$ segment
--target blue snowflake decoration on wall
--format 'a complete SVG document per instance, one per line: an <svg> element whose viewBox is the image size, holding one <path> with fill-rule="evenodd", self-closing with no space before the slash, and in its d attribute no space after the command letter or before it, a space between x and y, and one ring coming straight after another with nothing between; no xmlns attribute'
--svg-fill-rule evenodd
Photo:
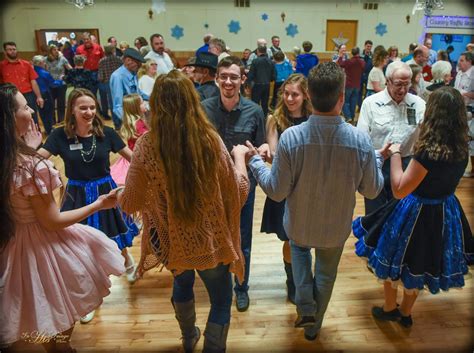
<svg viewBox="0 0 474 353"><path fill-rule="evenodd" d="M298 26L294 24L290 23L285 29L286 29L286 33L288 36L295 37L295 35L299 33L298 28Z"/></svg>
<svg viewBox="0 0 474 353"><path fill-rule="evenodd" d="M264 13L261 15L261 19L264 21L267 21L269 18L268 14Z"/></svg>
<svg viewBox="0 0 474 353"><path fill-rule="evenodd" d="M229 24L228 23L229 32L232 33L236 34L241 30L240 23L241 22L237 21L231 20Z"/></svg>
<svg viewBox="0 0 474 353"><path fill-rule="evenodd" d="M182 37L184 36L184 28L179 26L180 25L176 25L172 28L171 29L171 36L177 39L178 40Z"/></svg>
<svg viewBox="0 0 474 353"><path fill-rule="evenodd" d="M382 23L379 23L375 28L375 32L377 35L384 36L384 34L388 32L387 29L387 25Z"/></svg>

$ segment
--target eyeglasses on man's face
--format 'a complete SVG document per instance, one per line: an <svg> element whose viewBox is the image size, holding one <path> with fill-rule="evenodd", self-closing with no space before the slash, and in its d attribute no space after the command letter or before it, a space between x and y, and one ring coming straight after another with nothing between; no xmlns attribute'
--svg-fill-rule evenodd
<svg viewBox="0 0 474 353"><path fill-rule="evenodd" d="M225 82L225 81L230 80L232 82L238 82L241 78L241 76L240 75L230 74L219 74L218 77L218 79Z"/></svg>

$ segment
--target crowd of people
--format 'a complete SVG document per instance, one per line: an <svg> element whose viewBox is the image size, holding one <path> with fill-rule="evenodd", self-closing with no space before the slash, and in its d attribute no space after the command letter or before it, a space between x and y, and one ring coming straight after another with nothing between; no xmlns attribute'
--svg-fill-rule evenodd
<svg viewBox="0 0 474 353"><path fill-rule="evenodd" d="M468 46L455 67L439 52L432 53L430 38L412 48L408 57L398 58L398 48L377 46L367 39L362 50L341 45L330 60L322 60L312 52L313 43L304 41L302 54L286 53L280 48L280 38L273 35L271 47L260 37L255 50L244 49L242 58L232 55L222 39L206 34L203 44L182 68L160 34L137 38L132 49L125 42L120 50L114 37L102 48L91 34L85 33L71 55L59 52L57 43L50 43L47 56L36 55L32 63L18 58L15 42L4 42L5 60L0 63L1 182L0 275L0 323L0 347L15 346L25 332L40 332L51 338L43 345L47 352L73 352L69 340L76 321L88 324L112 285L108 276L125 274L130 284L141 279L148 270L163 265L174 275L172 303L181 332L184 351L192 352L202 333L197 325L193 287L196 270L209 293L210 309L204 332L204 352L225 352L234 293L237 311L248 311L255 195L258 184L266 195L260 232L275 233L281 241L288 299L296 308L295 328L304 328L304 337L311 341L317 339L330 300L345 242L352 231L357 239L356 255L367 258L369 268L384 284L384 303L371 309L376 320L399 322L404 329L413 326L412 311L419 291L426 289L433 294L464 286L464 277L474 260L474 238L462 207L454 194L462 176L473 176L466 169L474 154L472 109L474 102L473 46ZM52 191L63 186L58 172L48 159L53 155L62 157L68 179L59 208ZM140 261L137 265L128 250L139 233L142 237ZM364 196L365 216L352 220L357 192ZM405 291L401 305L396 303L398 285ZM120 153L120 159L110 167L110 153ZM42 121L47 140L38 129L37 112ZM312 249L317 258L312 269ZM68 85L73 88L66 99Z"/></svg>

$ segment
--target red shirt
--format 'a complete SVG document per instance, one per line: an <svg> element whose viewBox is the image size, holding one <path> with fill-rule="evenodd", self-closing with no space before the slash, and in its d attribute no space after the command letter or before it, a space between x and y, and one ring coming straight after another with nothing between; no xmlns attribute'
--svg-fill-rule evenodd
<svg viewBox="0 0 474 353"><path fill-rule="evenodd" d="M365 68L365 61L358 55L346 60L341 57L337 60L337 64L344 68L346 75L346 79L345 88L360 88L361 78Z"/></svg>
<svg viewBox="0 0 474 353"><path fill-rule="evenodd" d="M431 82L433 78L431 70L431 66L427 65L425 65L422 69L422 75L424 80L428 82Z"/></svg>
<svg viewBox="0 0 474 353"><path fill-rule="evenodd" d="M25 60L19 59L13 62L11 62L6 59L0 62L0 83L11 83L17 86L18 90L23 94L31 92L33 89L30 81L38 79L38 75L35 71L31 63Z"/></svg>
<svg viewBox="0 0 474 353"><path fill-rule="evenodd" d="M99 60L105 56L104 52L101 46L92 42L92 46L89 48L85 48L84 44L79 46L76 51L76 55L84 55L87 59L84 64L84 68L93 71L97 71L99 67Z"/></svg>

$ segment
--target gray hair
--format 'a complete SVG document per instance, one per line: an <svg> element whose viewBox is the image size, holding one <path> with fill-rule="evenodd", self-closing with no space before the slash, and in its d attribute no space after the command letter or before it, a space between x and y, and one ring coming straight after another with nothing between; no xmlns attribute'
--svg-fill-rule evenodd
<svg viewBox="0 0 474 353"><path fill-rule="evenodd" d="M446 75L451 74L452 68L451 64L449 62L445 61L438 61L433 64L432 68L432 72L433 80L436 81L442 81Z"/></svg>
<svg viewBox="0 0 474 353"><path fill-rule="evenodd" d="M410 73L410 79L412 76L412 72L410 66L404 62L400 61L394 61L388 65L386 70L386 74L385 74L387 79L391 79L396 72L399 71L406 71Z"/></svg>
<svg viewBox="0 0 474 353"><path fill-rule="evenodd" d="M35 55L32 59L33 66L34 65L38 65L45 62L46 58L42 55Z"/></svg>

